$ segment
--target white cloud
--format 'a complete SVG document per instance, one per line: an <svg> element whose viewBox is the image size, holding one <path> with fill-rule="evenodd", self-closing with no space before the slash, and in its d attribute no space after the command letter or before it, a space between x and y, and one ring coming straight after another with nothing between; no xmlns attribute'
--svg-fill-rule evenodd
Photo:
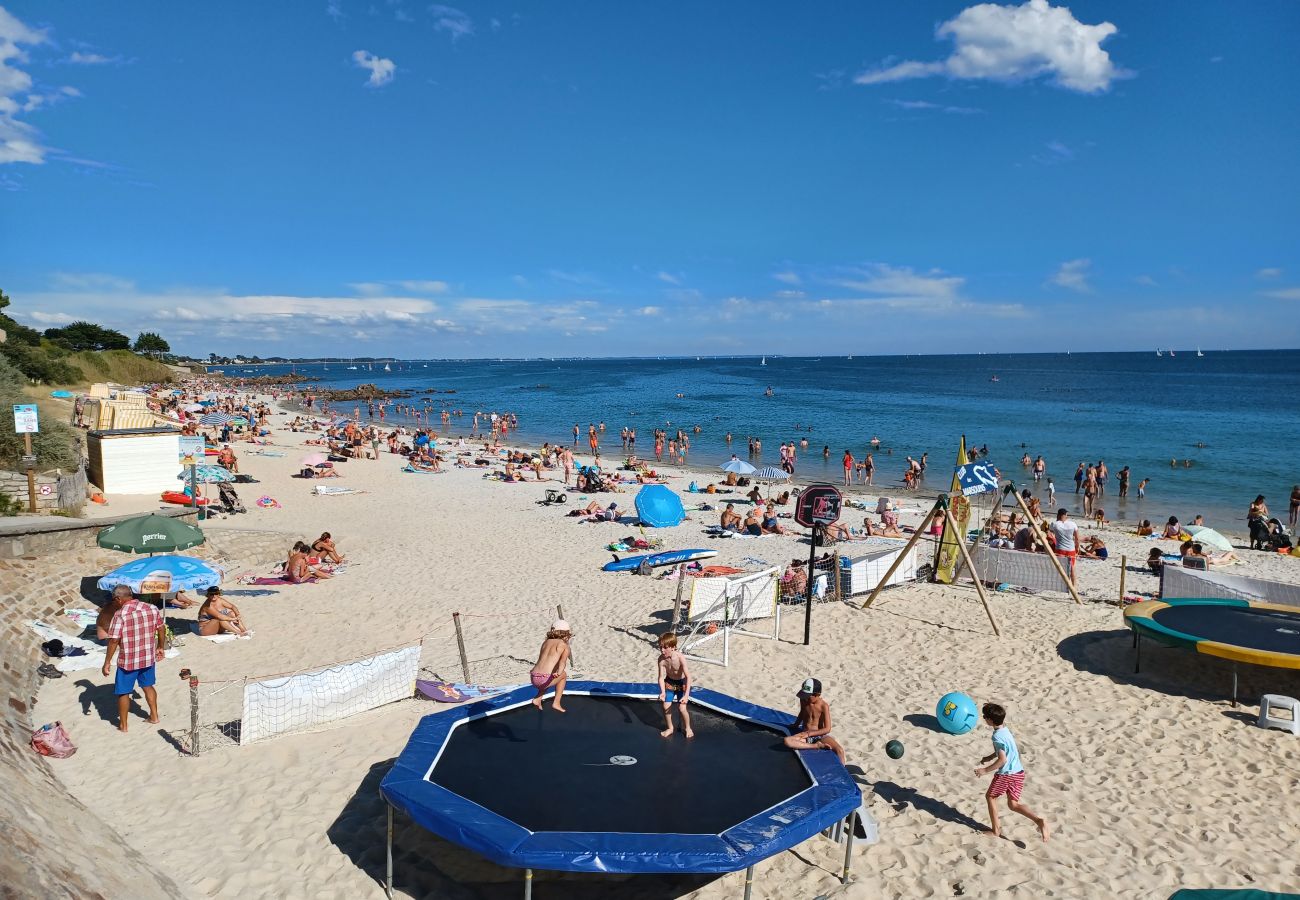
<svg viewBox="0 0 1300 900"><path fill-rule="evenodd" d="M378 57L365 50L357 50L352 55L352 59L358 67L368 70L370 74L366 84L370 87L380 87L392 81L394 77L396 67L392 60Z"/></svg>
<svg viewBox="0 0 1300 900"><path fill-rule="evenodd" d="M474 34L474 26L471 17L462 10L448 6L435 4L428 7L428 11L433 18L435 30L442 31L449 33L454 41Z"/></svg>
<svg viewBox="0 0 1300 900"><path fill-rule="evenodd" d="M46 43L49 39L44 31L30 28L0 6L0 164L17 163L42 164L48 151L42 144L36 128L18 118L22 114L33 110L44 104L49 95L35 94L33 78L25 71L16 67L11 63L26 63L28 58L23 46L31 47Z"/></svg>
<svg viewBox="0 0 1300 900"><path fill-rule="evenodd" d="M403 280L396 283L401 288L412 293L424 293L441 294L447 292L449 286L447 282L436 280Z"/></svg>
<svg viewBox="0 0 1300 900"><path fill-rule="evenodd" d="M854 82L866 85L939 75L954 79L978 79L1015 83L1048 76L1059 87L1083 93L1106 91L1115 80L1129 74L1115 65L1100 44L1119 30L1111 22L1089 25L1079 22L1067 7L1054 7L1046 0L1029 0L1020 6L1001 6L990 2L971 6L937 28L936 37L954 41L953 53L945 59L931 62L913 61L887 62L880 67L859 74Z"/></svg>
<svg viewBox="0 0 1300 900"><path fill-rule="evenodd" d="M1063 262L1058 270L1050 279L1050 283L1081 293L1091 293L1091 286L1088 281L1088 270L1091 264L1090 259L1082 258Z"/></svg>
<svg viewBox="0 0 1300 900"><path fill-rule="evenodd" d="M74 51L65 61L70 64L83 65L101 65L114 64L122 61L121 57L117 56L108 56L93 52Z"/></svg>
<svg viewBox="0 0 1300 900"><path fill-rule="evenodd" d="M801 284L801 278L795 271L783 271L774 273L772 276L775 280L791 285L797 285Z"/></svg>
<svg viewBox="0 0 1300 900"><path fill-rule="evenodd" d="M328 0L326 7L326 12L336 23L341 21L344 17L344 13L342 7L342 0Z"/></svg>
<svg viewBox="0 0 1300 900"><path fill-rule="evenodd" d="M933 315L942 315L968 311L1003 317L1018 317L1026 315L1022 305L1011 303L996 304L976 302L963 295L966 279L934 270L921 274L907 267L897 267L884 264L873 265L845 270L828 280L830 284L869 296L823 298L802 303L801 309L828 313L848 309L879 308Z"/></svg>
<svg viewBox="0 0 1300 900"><path fill-rule="evenodd" d="M1287 300L1295 300L1300 301L1300 287L1292 287L1262 292L1263 295L1271 298Z"/></svg>
<svg viewBox="0 0 1300 900"><path fill-rule="evenodd" d="M980 114L984 111L979 108L939 104L921 100L910 100L891 99L886 102L901 109L912 111L939 111L947 114L968 115Z"/></svg>
<svg viewBox="0 0 1300 900"><path fill-rule="evenodd" d="M1143 274L1138 276L1134 279L1136 283L1143 286L1152 287L1158 286L1158 283L1151 275Z"/></svg>
<svg viewBox="0 0 1300 900"><path fill-rule="evenodd" d="M681 278L666 271L659 271L655 276L657 279L670 285L679 286L682 282Z"/></svg>
<svg viewBox="0 0 1300 900"><path fill-rule="evenodd" d="M74 316L64 313L55 312L51 313L36 310L28 313L27 318L36 323L47 326L55 326L69 324L77 320Z"/></svg>
<svg viewBox="0 0 1300 900"><path fill-rule="evenodd" d="M1255 273L1255 277L1262 280L1269 280L1279 278L1283 273L1283 269L1275 267L1259 268Z"/></svg>
<svg viewBox="0 0 1300 900"><path fill-rule="evenodd" d="M655 306L645 306L640 308L636 311L638 315L651 317L661 315L663 311L661 307Z"/></svg>

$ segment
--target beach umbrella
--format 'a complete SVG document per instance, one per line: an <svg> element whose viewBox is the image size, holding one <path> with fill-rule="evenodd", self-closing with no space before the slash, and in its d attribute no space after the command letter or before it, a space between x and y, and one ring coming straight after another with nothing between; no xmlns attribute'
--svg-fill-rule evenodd
<svg viewBox="0 0 1300 900"><path fill-rule="evenodd" d="M1191 535L1193 539L1205 546L1226 552L1234 549L1232 543L1223 535L1214 529L1203 526L1189 525L1184 528Z"/></svg>
<svg viewBox="0 0 1300 900"><path fill-rule="evenodd" d="M681 498L664 485L653 484L644 486L635 497L635 507L641 524L653 527L670 527L680 524L686 516Z"/></svg>
<svg viewBox="0 0 1300 900"><path fill-rule="evenodd" d="M221 412L211 412L200 417L199 423L203 425L222 425L230 423L234 421L235 417L229 414Z"/></svg>
<svg viewBox="0 0 1300 900"><path fill-rule="evenodd" d="M129 519L103 529L98 533L97 542L100 547L133 553L171 552L190 548L204 543L205 537L201 529L194 525L172 517L150 514Z"/></svg>
<svg viewBox="0 0 1300 900"><path fill-rule="evenodd" d="M757 470L754 474L756 480L768 482L784 481L789 479L789 473L779 467L768 466Z"/></svg>
<svg viewBox="0 0 1300 900"><path fill-rule="evenodd" d="M119 585L125 585L138 594L165 594L183 590L203 591L221 583L223 573L211 564L195 557L167 555L135 559L106 574L97 581L97 587L109 592Z"/></svg>
<svg viewBox="0 0 1300 900"><path fill-rule="evenodd" d="M200 412L206 408L201 404L195 403L191 403L182 407L183 410L187 412Z"/></svg>
<svg viewBox="0 0 1300 900"><path fill-rule="evenodd" d="M313 467L329 462L327 456L321 453L312 453L302 458L301 462L302 466Z"/></svg>
<svg viewBox="0 0 1300 900"><path fill-rule="evenodd" d="M722 471L739 475L748 475L754 473L756 470L754 466L747 462L733 457L732 459L720 467Z"/></svg>
<svg viewBox="0 0 1300 900"><path fill-rule="evenodd" d="M194 467L194 481L204 484L221 483L231 483L236 481L236 475L229 470L217 465L199 465ZM186 480L189 476L188 470L182 470L177 479Z"/></svg>

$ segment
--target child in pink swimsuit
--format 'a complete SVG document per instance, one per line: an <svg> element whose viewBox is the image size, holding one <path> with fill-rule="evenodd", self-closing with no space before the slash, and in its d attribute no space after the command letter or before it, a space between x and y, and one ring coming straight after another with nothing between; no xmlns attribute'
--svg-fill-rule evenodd
<svg viewBox="0 0 1300 900"><path fill-rule="evenodd" d="M540 710L542 706L542 697L549 688L554 687L555 695L551 706L555 711L565 712L561 704L564 687L567 680L567 666L570 656L569 642L572 636L569 624L564 619L557 619L552 625L540 649L537 663L533 667L530 676L532 685L536 688L537 694L531 703Z"/></svg>

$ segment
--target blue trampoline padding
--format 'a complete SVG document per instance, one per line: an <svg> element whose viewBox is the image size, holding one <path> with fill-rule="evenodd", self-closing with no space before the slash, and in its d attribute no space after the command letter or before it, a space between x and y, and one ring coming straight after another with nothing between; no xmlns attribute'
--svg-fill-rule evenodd
<svg viewBox="0 0 1300 900"><path fill-rule="evenodd" d="M717 834L648 834L601 832L533 832L426 779L456 725L470 719L521 705L535 697L535 689L526 687L422 718L379 788L383 797L425 829L504 866L561 871L624 873L723 873L743 869L809 839L855 811L861 803L860 789L834 753L824 750L798 751L812 784L807 789ZM795 719L791 715L702 688L692 690L689 701L787 734ZM658 685L585 681L568 683L566 694L658 700ZM537 789L536 785L520 785L522 790ZM565 785L567 791L581 785Z"/></svg>

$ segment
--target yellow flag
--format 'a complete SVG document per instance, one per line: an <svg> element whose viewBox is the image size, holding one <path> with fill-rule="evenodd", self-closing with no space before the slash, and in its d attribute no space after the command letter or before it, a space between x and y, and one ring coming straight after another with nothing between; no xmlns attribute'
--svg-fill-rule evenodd
<svg viewBox="0 0 1300 900"><path fill-rule="evenodd" d="M964 434L960 442L950 490L950 503L949 512L959 528L953 529L946 521L935 565L935 580L944 583L949 584L953 582L960 557L958 542L964 540L970 516L970 503L962 494L959 480L956 474L956 468L969 463L967 454Z"/></svg>

